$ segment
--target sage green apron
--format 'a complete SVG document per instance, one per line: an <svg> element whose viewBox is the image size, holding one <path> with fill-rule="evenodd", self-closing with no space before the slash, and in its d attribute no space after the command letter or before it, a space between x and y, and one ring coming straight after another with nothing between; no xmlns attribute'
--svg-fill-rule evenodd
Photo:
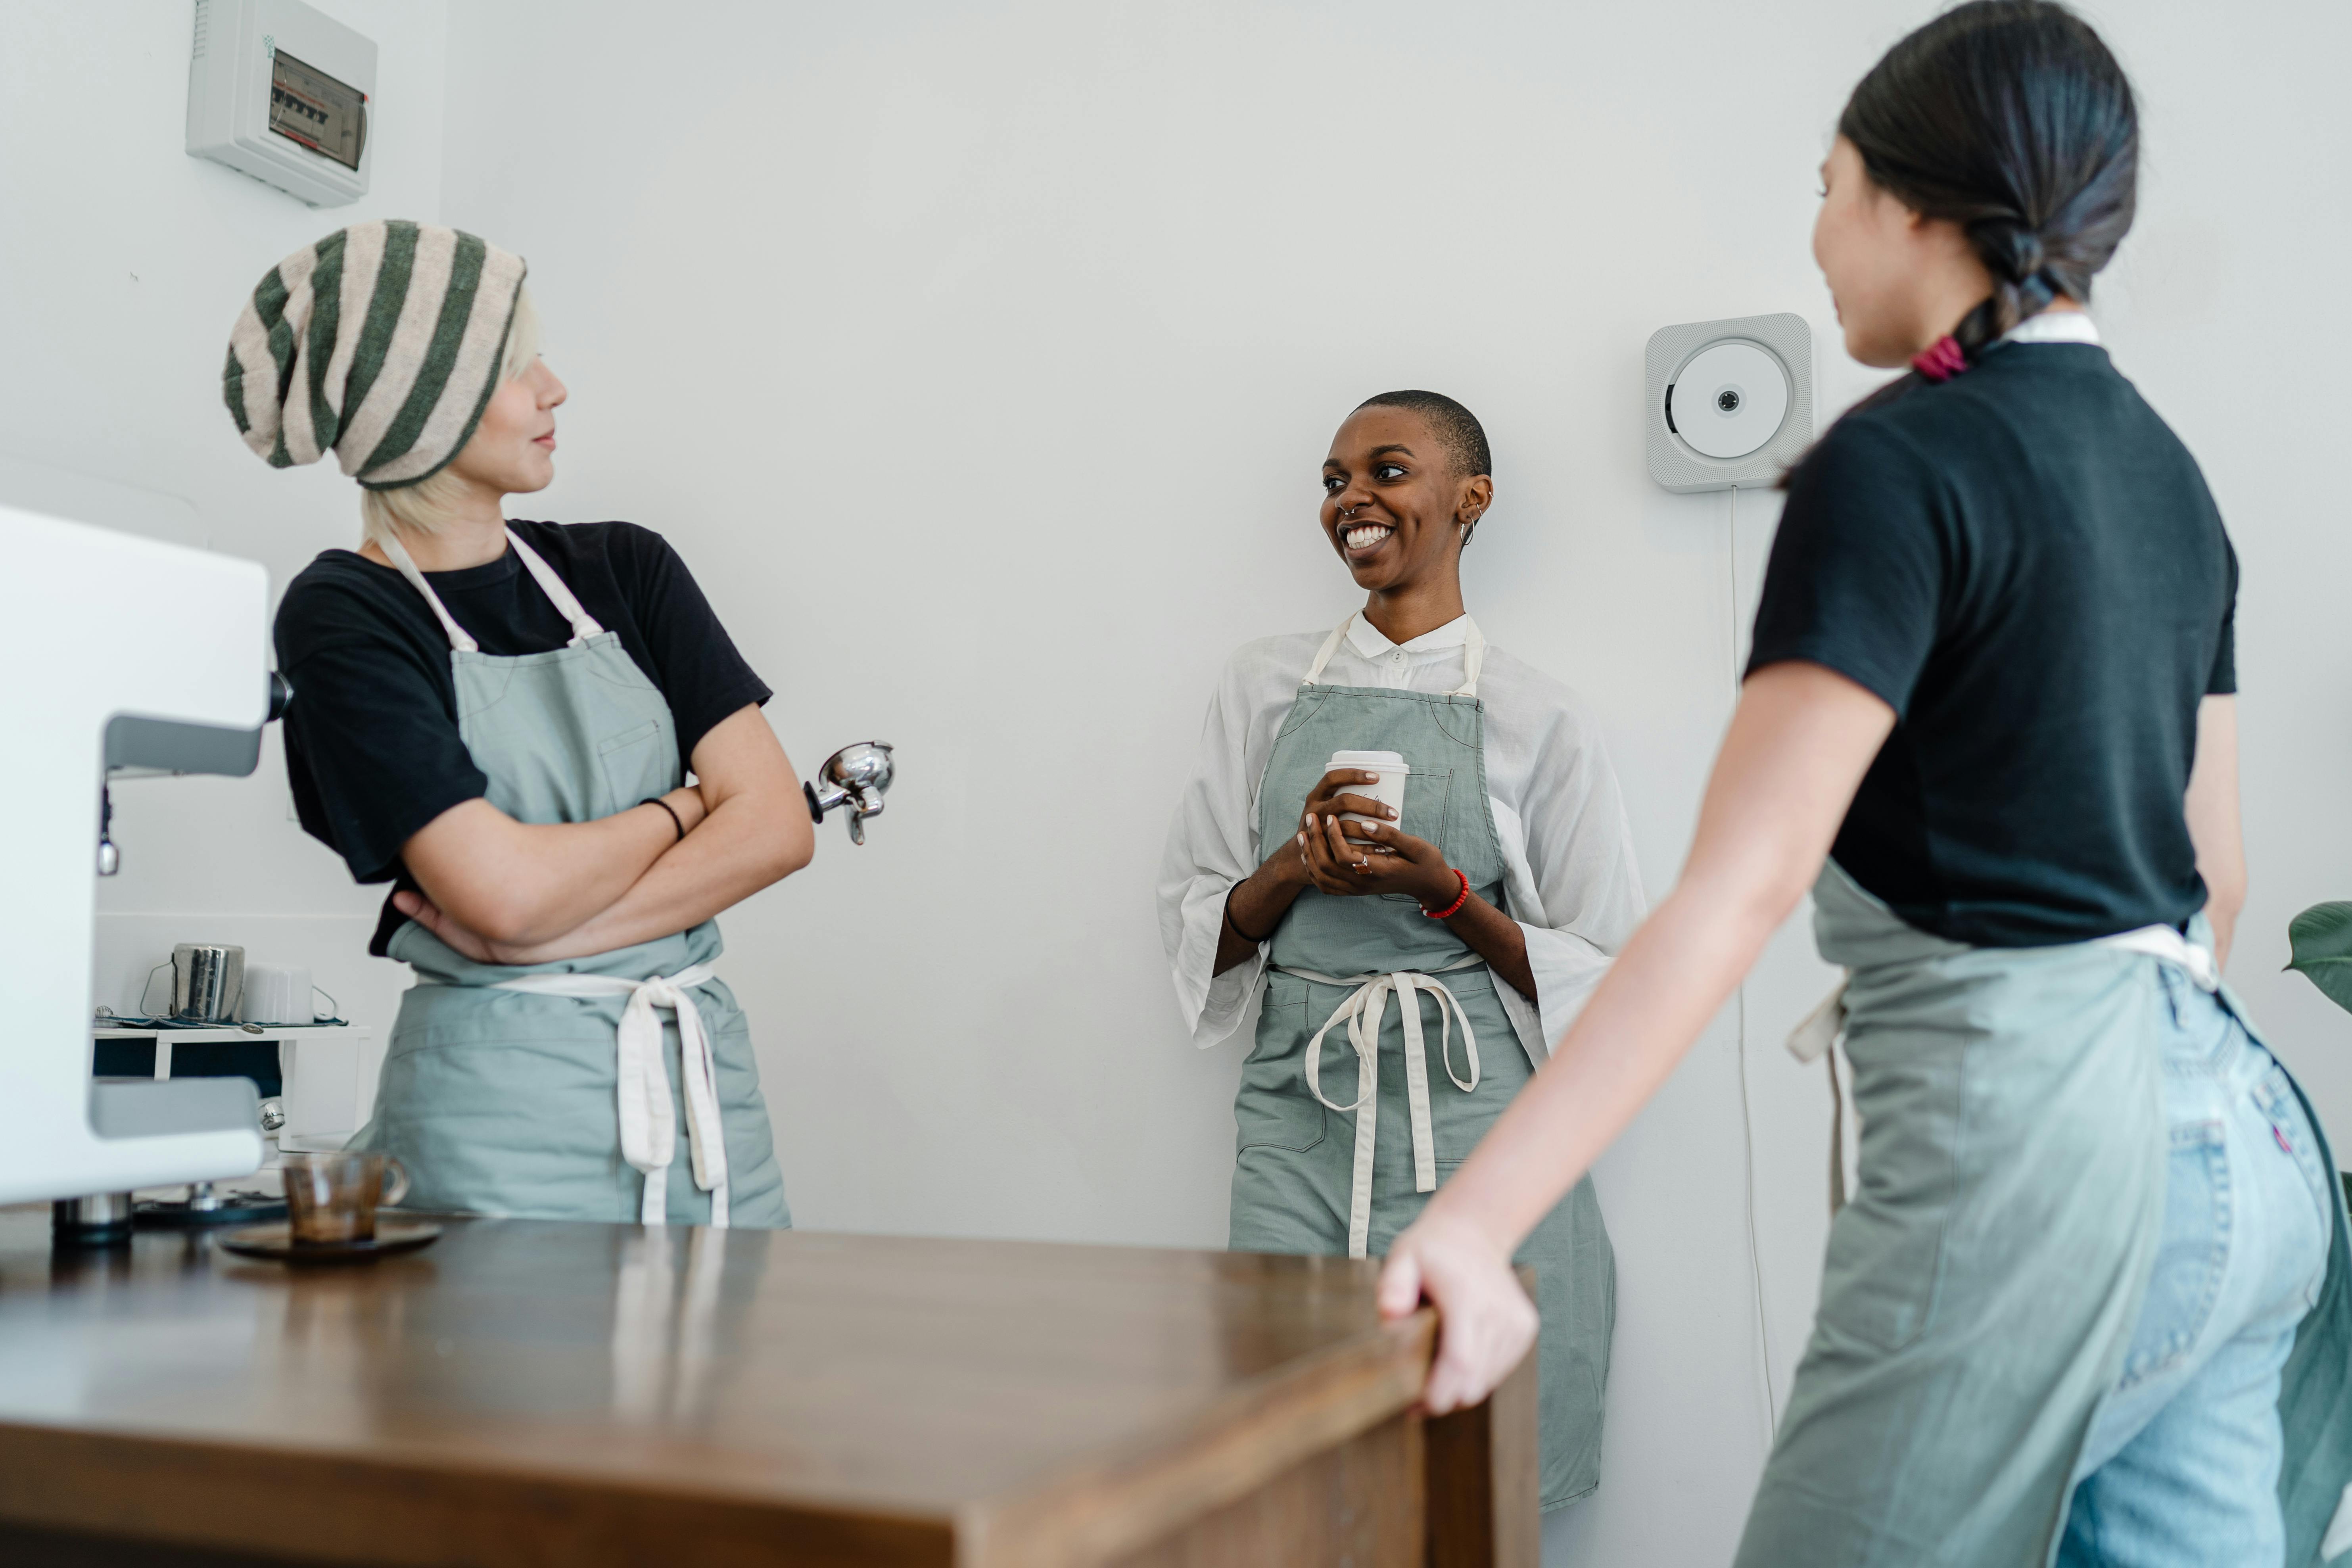
<svg viewBox="0 0 2352 1568"><path fill-rule="evenodd" d="M1409 895L1328 896L1311 889L1300 894L1274 932L1255 1046L1244 1066L1236 1102L1237 1163L1232 1188L1230 1246L1236 1250L1360 1257L1383 1254L1532 1075L1545 1043L1518 1039L1483 959ZM1465 652L1466 682L1447 695L1318 684L1345 626L1323 645L1277 737L1259 789L1260 844L1269 847L1296 834L1306 799L1337 750L1396 751L1410 765L1400 828L1435 844L1483 899L1503 905L1504 862L1488 803L1477 679L1485 642L1473 625ZM1516 1259L1534 1270L1542 1327L1538 1356L1542 1447L1540 1500L1547 1510L1575 1500L1598 1485L1602 1411L1614 1311L1613 1256L1590 1179L1582 1182L1536 1227Z"/></svg>
<svg viewBox="0 0 2352 1568"><path fill-rule="evenodd" d="M2019 949L1972 948L1910 927L1832 861L1815 886L1817 945L1824 960L1849 969L1846 986L1802 1032L1843 1033L1861 1127L1859 1185L1832 1221L1817 1319L1735 1561L1743 1568L1914 1568L1927 1564L2046 1564L2055 1552L2082 1445L2100 1402L2117 1382L2157 1255L2168 1174L2158 1023L2164 994L2158 963L2173 963L2217 986L2210 958L2164 927L2085 942ZM2347 1303L2341 1194L2326 1282L2286 1372L2287 1461L2282 1479L2291 1541L2315 1546L2344 1480ZM2334 1452L2318 1475L2299 1462L2298 1426ZM2334 1347L2332 1363L2305 1347Z"/></svg>
<svg viewBox="0 0 2352 1568"><path fill-rule="evenodd" d="M521 967L475 963L413 921L398 928L387 951L415 969L417 983L404 995L382 1070L374 1115L352 1145L396 1154L412 1176L411 1207L544 1218L784 1227L790 1224L746 1021L729 989L709 972L723 948L715 921L685 931L593 956ZM395 540L386 552L425 599L450 638L461 736L498 808L521 823L596 821L678 787L684 775L670 708L614 634L602 628L542 559L509 530L508 539L521 563L574 627L565 648L514 658L482 654ZM692 1181L667 1179L676 1163L690 1166Z"/></svg>

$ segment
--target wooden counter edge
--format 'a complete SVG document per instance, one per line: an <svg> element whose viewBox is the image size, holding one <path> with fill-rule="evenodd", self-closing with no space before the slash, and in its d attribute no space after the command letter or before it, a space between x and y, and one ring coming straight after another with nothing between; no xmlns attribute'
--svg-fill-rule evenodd
<svg viewBox="0 0 2352 1568"><path fill-rule="evenodd" d="M1165 1433L1095 1463L1057 1473L1037 1488L962 1510L957 1521L957 1568L1087 1568L1134 1552L1246 1495L1308 1458L1339 1446L1414 1406L1435 1344L1435 1313L1426 1307L1411 1319L1236 1389L1171 1434ZM1439 1440L1426 1462L1431 1513L1448 1539L1429 1559L1445 1568L1490 1563L1531 1568L1538 1563L1535 1355L1529 1353L1494 1401L1428 1424Z"/></svg>
<svg viewBox="0 0 2352 1568"><path fill-rule="evenodd" d="M1286 1469L1410 1407L1418 1395L1434 1342L1435 1312L1425 1308L1412 1318L1295 1363L1230 1391L1182 1424L1088 1463L1055 1472L1034 1489L965 1507L957 1517L957 1568L1087 1568L1150 1543L1186 1523L1247 1494Z"/></svg>
<svg viewBox="0 0 2352 1568"><path fill-rule="evenodd" d="M1539 1568L1541 1554L1539 1436L1538 1427L1538 1354L1532 1349L1485 1404L1426 1420L1424 1426L1426 1564L1435 1568Z"/></svg>

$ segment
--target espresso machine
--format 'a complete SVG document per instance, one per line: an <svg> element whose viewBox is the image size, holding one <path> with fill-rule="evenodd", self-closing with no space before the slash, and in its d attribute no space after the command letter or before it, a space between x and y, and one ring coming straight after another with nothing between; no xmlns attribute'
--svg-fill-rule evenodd
<svg viewBox="0 0 2352 1568"><path fill-rule="evenodd" d="M268 667L268 580L258 563L0 506L0 552L21 587L0 622L0 721L10 765L0 769L0 822L8 826L0 916L0 1204L58 1199L59 1230L128 1231L131 1190L232 1180L257 1172L265 1154L256 1087L242 1076L106 1081L92 1078L91 1016L97 876L112 871L117 853L108 835L110 774L252 773L258 762L262 730L288 695ZM89 636L94 603L109 607L105 637Z"/></svg>

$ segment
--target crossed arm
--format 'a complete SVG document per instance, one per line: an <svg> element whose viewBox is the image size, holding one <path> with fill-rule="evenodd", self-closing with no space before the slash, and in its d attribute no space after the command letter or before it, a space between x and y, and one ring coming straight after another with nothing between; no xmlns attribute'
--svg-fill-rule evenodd
<svg viewBox="0 0 2352 1568"><path fill-rule="evenodd" d="M806 865L814 852L814 832L791 763L756 706L747 705L710 730L695 746L690 763L698 781L661 798L678 816L648 804L596 821L555 825L520 824L482 798L466 802L440 815L406 842L403 858L425 895L397 894L397 906L460 952L485 963L532 963L604 952L686 931Z"/></svg>

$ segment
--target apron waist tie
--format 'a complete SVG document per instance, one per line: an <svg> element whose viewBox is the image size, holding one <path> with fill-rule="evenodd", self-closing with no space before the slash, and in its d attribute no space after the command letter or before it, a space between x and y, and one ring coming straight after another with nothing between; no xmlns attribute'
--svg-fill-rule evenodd
<svg viewBox="0 0 2352 1568"><path fill-rule="evenodd" d="M1859 1117L1851 1108L1851 1082L1841 1085L1835 1047L1843 1037L1846 1020L1845 996L1853 976L1850 970L1834 989L1789 1036L1786 1047L1802 1064L1826 1058L1833 1102L1831 1157L1831 1210L1833 1215L1843 1205L1852 1187L1846 1176L1850 1168L1858 1168ZM2110 935L2080 945L2153 957L2179 970L2202 991L2212 994L2220 990L2221 977L2212 950L2191 942L2177 928L2158 923Z"/></svg>
<svg viewBox="0 0 2352 1568"><path fill-rule="evenodd" d="M675 1012L678 1026L690 1155L696 1186L711 1194L711 1227L729 1226L729 1180L722 1122L715 1089L715 1058L689 992L714 976L710 965L699 963L671 976L632 981L618 976L577 973L529 975L495 983L494 989L583 998L627 997L616 1032L617 1100L621 1152L625 1162L645 1178L640 1223L651 1226L667 1224L667 1176L674 1155L677 1130L656 1009Z"/></svg>
<svg viewBox="0 0 2352 1568"><path fill-rule="evenodd" d="M1349 1211L1349 1258L1367 1258L1377 1120L1378 1047L1387 998L1396 995L1404 1034L1404 1060L1417 1192L1433 1192L1436 1184L1425 1047L1419 998L1425 992L1437 999L1441 1026L1441 1058L1450 1079L1465 1093L1475 1092L1481 1076L1473 1026L1454 994L1431 973L1412 970L1343 979L1276 964L1279 972L1322 984L1357 986L1307 1044L1304 1074L1309 1092L1330 1110L1355 1113L1356 1128ZM1344 1020L1359 1063L1359 1095L1347 1105L1330 1100L1319 1088L1319 1060L1325 1035ZM1454 1070L1450 1040L1451 1023L1458 1018L1464 1029L1467 1080ZM1435 973L1448 973L1485 963L1475 953Z"/></svg>

